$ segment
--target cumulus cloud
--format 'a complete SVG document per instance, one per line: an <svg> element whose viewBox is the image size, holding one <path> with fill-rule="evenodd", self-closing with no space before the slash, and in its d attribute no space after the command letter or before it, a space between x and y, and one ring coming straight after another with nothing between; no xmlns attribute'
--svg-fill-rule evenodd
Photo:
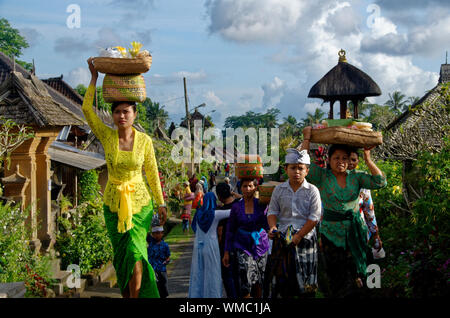
<svg viewBox="0 0 450 318"><path fill-rule="evenodd" d="M431 11L420 12L428 19L422 19L420 24L410 28L399 28L395 19L395 14L376 16L368 26L369 11L367 16L356 14L356 5L361 5L360 1L334 1L323 0L318 4L310 1L298 0L277 1L273 0L249 0L244 2L237 0L211 0L206 3L207 13L210 20L209 31L229 41L233 41L242 45L253 44L268 45L279 50L270 50L270 55L266 57L266 61L283 67L286 72L296 77L297 81L283 81L281 75L271 82L262 84L263 95L261 101L262 106L274 104L281 110L283 116L291 113L300 118L308 112L313 112L321 103L321 99L307 99L308 90L338 62L337 52L342 48L346 50L348 62L370 75L379 85L384 94L375 101L384 104L387 94L399 89L408 96L419 96L436 84L438 79L438 69L433 72L426 71L414 64L411 54L421 54L428 58L447 45L450 34L450 15ZM389 4L379 4L383 8ZM442 5L442 1L434 1Z"/></svg>
<svg viewBox="0 0 450 318"><path fill-rule="evenodd" d="M358 16L352 6L346 6L335 11L328 17L326 27L327 31L334 33L340 36L345 36L350 34L359 32L358 27L358 23L359 25L361 19L359 14Z"/></svg>
<svg viewBox="0 0 450 318"><path fill-rule="evenodd" d="M75 87L80 84L87 86L89 85L90 79L91 77L89 69L86 67L79 67L70 71L68 75L65 79L72 87Z"/></svg>
<svg viewBox="0 0 450 318"><path fill-rule="evenodd" d="M262 89L264 92L262 103L263 107L267 106L268 107L272 106L278 102L280 98L283 94L286 87L285 82L279 78L275 76L272 82L271 83L267 83L262 85Z"/></svg>
<svg viewBox="0 0 450 318"><path fill-rule="evenodd" d="M213 91L209 91L204 94L206 105L213 107L219 107L225 104L224 103Z"/></svg>
<svg viewBox="0 0 450 318"><path fill-rule="evenodd" d="M388 55L402 55L419 54L423 56L435 56L435 54L439 54L447 49L448 44L448 40L450 37L450 17L448 16L443 19L436 21L429 25L420 25L410 29L407 34L397 34L397 32L390 32L378 37L370 36L366 36L361 43L361 51L365 52L380 53L384 53Z"/></svg>
<svg viewBox="0 0 450 318"><path fill-rule="evenodd" d="M307 5L305 1L289 0L281 1L275 0L242 1L236 0L225 0L221 1L207 1L206 6L211 22L208 30L212 33L218 33L227 39L240 42L254 41L269 42L285 40L291 36L296 27L304 9Z"/></svg>

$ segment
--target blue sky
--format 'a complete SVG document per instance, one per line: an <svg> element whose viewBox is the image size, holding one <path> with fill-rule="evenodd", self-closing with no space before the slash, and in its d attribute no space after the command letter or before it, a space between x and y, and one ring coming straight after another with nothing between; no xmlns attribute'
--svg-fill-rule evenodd
<svg viewBox="0 0 450 318"><path fill-rule="evenodd" d="M35 60L37 75L42 78L64 75L64 79L74 86L80 83L87 84L90 79L85 59L97 55L98 47L122 45L127 47L132 40L140 41L153 55L153 65L145 75L148 97L163 104L176 124L184 112L183 87L182 78L186 76L190 108L205 102L204 114L214 110L213 119L220 127L227 116L243 114L250 110L263 112L272 106L281 109L281 118L292 115L299 119L319 106L326 112L328 105L320 106L321 100L307 98L310 87L338 62L337 52L342 48L346 50L348 62L367 72L379 85L384 95L371 100L383 104L394 90L400 90L408 96L420 96L437 84L440 66L445 60L445 51L450 49L450 1L387 0L351 0L347 1L325 0L314 1L300 0L127 0L14 1L0 0L0 17L4 17L27 38L31 45L20 58L27 61ZM77 4L81 10L81 28L69 28L65 22L70 14L66 10L70 4Z"/></svg>

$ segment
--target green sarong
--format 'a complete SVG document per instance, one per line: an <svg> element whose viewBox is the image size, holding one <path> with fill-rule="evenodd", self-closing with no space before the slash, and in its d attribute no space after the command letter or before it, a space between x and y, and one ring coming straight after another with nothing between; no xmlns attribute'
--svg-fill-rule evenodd
<svg viewBox="0 0 450 318"><path fill-rule="evenodd" d="M350 209L344 213L325 209L323 217L323 221L341 222L343 227L340 227L341 235L345 238L344 242L335 241L333 236L327 234L329 233L321 228L321 232L338 247L342 247L345 249L349 249L353 257L357 269L357 273L366 278L367 260L367 227L360 216L358 212L354 212Z"/></svg>
<svg viewBox="0 0 450 318"><path fill-rule="evenodd" d="M132 222L134 227L125 233L119 233L117 229L118 215L110 211L108 206L104 204L104 214L107 231L112 243L114 255L113 264L116 272L118 285L123 295L125 293L129 280L131 279L136 262L142 261L143 268L142 279L139 298L159 298L159 293L157 287L155 274L153 269L148 261L147 246L146 238L151 224L153 213L153 204L152 203L142 208L140 212L133 215Z"/></svg>

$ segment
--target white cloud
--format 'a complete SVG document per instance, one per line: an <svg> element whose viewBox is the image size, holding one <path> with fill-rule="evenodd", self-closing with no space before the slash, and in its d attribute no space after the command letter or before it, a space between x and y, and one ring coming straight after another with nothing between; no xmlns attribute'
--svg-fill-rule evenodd
<svg viewBox="0 0 450 318"><path fill-rule="evenodd" d="M395 22L395 15L389 17L381 15L375 18L372 25L367 29L366 16L357 16L355 4L360 5L361 1L321 1L317 4L310 1L298 0L275 1L267 0L262 1L252 0L245 1L233 0L211 0L206 3L210 20L209 31L227 40L236 42L242 45L253 44L271 47L265 61L281 66L286 73L282 73L270 83L262 83L262 107L273 104L282 111L282 116L290 114L301 119L307 112L313 112L321 103L321 99L307 99L309 89L338 62L338 52L341 48L346 50L348 62L364 71L377 82L384 94L375 100L380 103L386 102L388 93L399 90L408 96L421 96L429 89L436 85L438 78L438 70L428 71L414 64L411 54L422 52L423 56L429 57L436 53L436 49L447 45L450 37L450 15L435 15L440 18L428 24L426 19L420 24L405 30L398 27ZM285 74L295 75L296 81L281 81ZM327 113L329 104L321 106Z"/></svg>
<svg viewBox="0 0 450 318"><path fill-rule="evenodd" d="M382 16L375 18L373 24L370 25L371 35L374 39L378 39L388 34L397 34L397 27L393 22L386 18Z"/></svg>
<svg viewBox="0 0 450 318"><path fill-rule="evenodd" d="M232 0L221 0L217 1L207 1L206 6L211 19L211 23L209 28L211 33L218 33L227 39L240 42L254 41L271 42L277 42L290 38L295 30L304 10L307 5L307 1L289 0L252 0L248 1Z"/></svg>
<svg viewBox="0 0 450 318"><path fill-rule="evenodd" d="M213 91L209 91L204 94L205 102L208 107L213 107L211 108L218 107L224 105L224 103Z"/></svg>
<svg viewBox="0 0 450 318"><path fill-rule="evenodd" d="M65 77L66 81L73 87L75 87L80 84L82 84L86 86L88 86L91 78L91 75L89 69L85 67L79 67L70 71L67 77Z"/></svg>
<svg viewBox="0 0 450 318"><path fill-rule="evenodd" d="M262 89L264 92L262 103L263 108L264 107L270 107L277 103L278 103L286 88L285 82L276 76L275 76L272 82L267 84L262 84Z"/></svg>

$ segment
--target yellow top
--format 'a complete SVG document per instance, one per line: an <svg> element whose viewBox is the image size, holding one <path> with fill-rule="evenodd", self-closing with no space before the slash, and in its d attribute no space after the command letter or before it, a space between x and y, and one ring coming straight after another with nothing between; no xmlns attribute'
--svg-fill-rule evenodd
<svg viewBox="0 0 450 318"><path fill-rule="evenodd" d="M186 186L184 190L184 196L188 195L186 194L190 194L193 192L191 191L189 186ZM193 200L184 200L184 205L188 205L193 203Z"/></svg>
<svg viewBox="0 0 450 318"><path fill-rule="evenodd" d="M107 126L99 119L92 108L95 91L95 87L91 85L87 88L82 107L83 112L90 127L103 146L109 175L108 181L103 198L105 203L112 212L119 212L119 202L121 202L121 210L125 209L125 205L132 209L132 214L140 213L142 207L149 204L151 196L142 176L143 165L144 167L148 182L157 205L163 205L164 202L152 140L148 135L135 130L133 149L132 151L125 151L119 150L119 144L118 131ZM129 225L125 228L129 229Z"/></svg>

